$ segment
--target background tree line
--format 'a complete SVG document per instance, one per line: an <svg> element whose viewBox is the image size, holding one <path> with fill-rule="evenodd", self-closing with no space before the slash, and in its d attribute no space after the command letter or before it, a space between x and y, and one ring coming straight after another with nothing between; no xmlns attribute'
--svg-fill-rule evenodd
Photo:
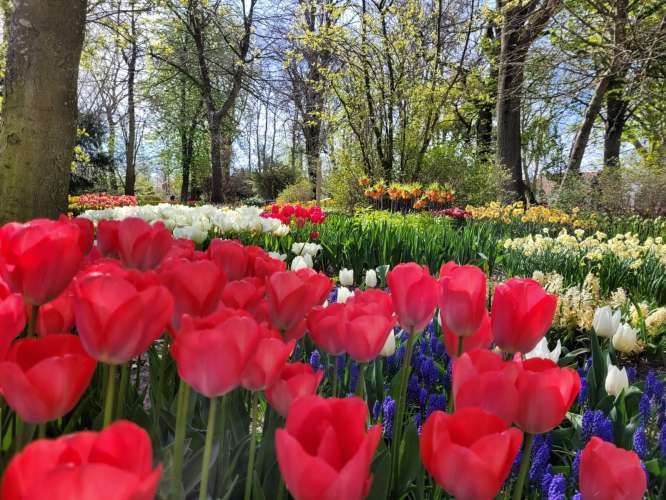
<svg viewBox="0 0 666 500"><path fill-rule="evenodd" d="M294 197L332 197L353 205L361 176L388 182L449 182L458 190L460 201L481 202L500 197L575 204L590 199L590 192L608 192L594 201L603 209L621 209L631 202L653 212L663 210L665 136L666 1L657 0L176 0L3 0L2 74L3 96L0 135L0 220L52 215L65 210L69 191L96 190L228 202L247 197L272 198L289 184Z"/></svg>

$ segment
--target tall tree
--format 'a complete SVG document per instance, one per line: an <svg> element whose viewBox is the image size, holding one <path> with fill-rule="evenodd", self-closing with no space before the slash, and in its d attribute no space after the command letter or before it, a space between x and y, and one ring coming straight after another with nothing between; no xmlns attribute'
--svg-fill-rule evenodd
<svg viewBox="0 0 666 500"><path fill-rule="evenodd" d="M562 8L563 0L497 0L498 11L502 18L501 27L501 46L498 65L497 132L497 162L511 173L510 189L516 198L521 199L533 198L533 194L528 192L523 176L523 169L521 153L522 142L521 131L521 110L523 98L525 65L532 45L540 37L550 20Z"/></svg>
<svg viewBox="0 0 666 500"><path fill-rule="evenodd" d="M66 210L72 154L76 136L77 98L77 80L80 57L83 43L87 0L51 0L45 3L28 0L14 0L9 29L9 41L3 110L3 125L0 134L0 223L10 220L26 220L37 217L55 217Z"/></svg>

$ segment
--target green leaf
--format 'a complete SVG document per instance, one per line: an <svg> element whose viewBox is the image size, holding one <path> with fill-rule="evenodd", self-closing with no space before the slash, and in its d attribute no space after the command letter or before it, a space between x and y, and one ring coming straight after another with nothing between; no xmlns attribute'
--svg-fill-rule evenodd
<svg viewBox="0 0 666 500"><path fill-rule="evenodd" d="M406 491L410 484L415 478L420 466L419 447L419 440L417 428L413 421L410 421L403 436L403 442L401 447L400 466L398 475L398 479L396 483L398 495Z"/></svg>

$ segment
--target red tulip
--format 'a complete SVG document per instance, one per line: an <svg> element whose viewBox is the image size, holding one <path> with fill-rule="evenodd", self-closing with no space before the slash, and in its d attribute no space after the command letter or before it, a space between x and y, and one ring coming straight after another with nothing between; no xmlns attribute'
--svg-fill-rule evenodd
<svg viewBox="0 0 666 500"><path fill-rule="evenodd" d="M26 309L24 303L20 294L11 294L3 295L3 290L0 288L0 360L4 359L12 341L22 332L26 325Z"/></svg>
<svg viewBox="0 0 666 500"><path fill-rule="evenodd" d="M295 363L286 364L274 384L266 389L265 394L267 402L280 414L285 417L288 415L292 402L303 396L315 394L324 374L321 370L315 372L310 364L297 362Z"/></svg>
<svg viewBox="0 0 666 500"><path fill-rule="evenodd" d="M176 362L179 376L201 394L210 398L221 396L240 386L243 373L255 353L261 337L258 325L249 317L238 316L230 318L213 328L206 330L182 330L177 334L171 347L171 354Z"/></svg>
<svg viewBox="0 0 666 500"><path fill-rule="evenodd" d="M579 392L581 383L578 373L574 370L569 368L561 368L551 360L538 358L533 358L519 363L523 366L519 373L516 383L519 397L518 412L515 422L526 432L533 434L545 433L556 427L563 419Z"/></svg>
<svg viewBox="0 0 666 500"><path fill-rule="evenodd" d="M581 454L579 472L579 488L583 500L603 499L608 500L642 500L647 487L647 480L639 458L635 452L622 449L597 437L592 437Z"/></svg>
<svg viewBox="0 0 666 500"><path fill-rule="evenodd" d="M171 332L179 329L181 319L184 314L197 317L205 316L215 311L220 302L222 291L226 283L226 275L213 263L205 260L192 262L183 259L179 260L173 260L161 268L160 281L170 292L174 301L173 314L170 321Z"/></svg>
<svg viewBox="0 0 666 500"><path fill-rule="evenodd" d="M310 312L307 319L307 326L308 334L319 348L328 353L334 355L345 353L343 315L346 305L339 303L334 303L325 307L321 306L314 307Z"/></svg>
<svg viewBox="0 0 666 500"><path fill-rule="evenodd" d="M181 238L177 239L174 239L171 247L165 256L162 264L172 260L178 261L179 259L194 260L196 248L195 243L191 240Z"/></svg>
<svg viewBox="0 0 666 500"><path fill-rule="evenodd" d="M491 344L493 339L491 329L491 323L488 314L486 313L477 331L472 336L463 337L463 353L479 348L484 349L488 348ZM458 354L459 340L461 338L451 331L447 326L445 322L440 319L444 344L449 357L456 358Z"/></svg>
<svg viewBox="0 0 666 500"><path fill-rule="evenodd" d="M345 349L355 361L367 362L377 357L385 343L395 324L396 319L392 312L391 303L391 297L385 292L375 289L371 289L364 292L360 292L346 302L344 312L344 334L342 338Z"/></svg>
<svg viewBox="0 0 666 500"><path fill-rule="evenodd" d="M246 311L242 310L233 309L220 305L214 312L204 317L192 317L186 314L181 319L181 326L179 331L174 333L178 334L183 331L206 330L213 329L232 318L239 317L244 317L254 319L251 314Z"/></svg>
<svg viewBox="0 0 666 500"><path fill-rule="evenodd" d="M220 267L225 273L230 281L238 280L243 278L248 275L250 261L245 248L240 242L233 240L229 240L213 239L208 248L207 253L211 261Z"/></svg>
<svg viewBox="0 0 666 500"><path fill-rule="evenodd" d="M41 305L57 297L67 286L78 270L83 258L83 253L79 245L80 231L77 225L69 222L38 219L25 224L8 224L0 228L0 263L4 261L4 265L0 265L0 270L3 278L14 292L21 293L25 301L31 305Z"/></svg>
<svg viewBox="0 0 666 500"><path fill-rule="evenodd" d="M38 499L63 500L151 500L155 497L161 473L161 466L152 468L152 446L147 432L131 422L118 421L100 432L85 431L60 437L54 440L42 439L31 443L10 461L2 481L2 499L7 500L34 500Z"/></svg>
<svg viewBox="0 0 666 500"><path fill-rule="evenodd" d="M253 309L263 299L265 292L265 287L261 279L252 277L229 282L224 288L222 295L222 300L226 306L237 309Z"/></svg>
<svg viewBox="0 0 666 500"><path fill-rule="evenodd" d="M439 307L443 325L446 324L447 328L457 335L464 337L472 336L479 328L483 319L487 316L486 303L486 274L477 267L468 265L460 266L450 262L443 266L440 272L439 291Z"/></svg>
<svg viewBox="0 0 666 500"><path fill-rule="evenodd" d="M523 279L513 278L496 287L491 310L491 324L494 338L496 343L502 350L513 353L517 352L526 353L530 352L547 332L552 323L557 304L557 297L546 293L539 283L531 279Z"/></svg>
<svg viewBox="0 0 666 500"><path fill-rule="evenodd" d="M278 331L269 328L266 324L260 326L260 333L261 339L244 369L241 378L241 385L245 388L252 391L263 390L267 387L275 383L293 350L296 341L284 342Z"/></svg>
<svg viewBox="0 0 666 500"><path fill-rule="evenodd" d="M79 229L79 246L83 254L86 255L92 249L94 242L94 226L91 220L81 217L76 217L70 219L63 215L61 215L60 220L61 220L75 224Z"/></svg>
<svg viewBox="0 0 666 500"><path fill-rule="evenodd" d="M166 287L154 285L155 275L134 273L123 276L93 272L83 275L74 282L74 307L77 330L86 351L97 360L110 364L121 364L142 353L162 334L173 314L174 307L172 298Z"/></svg>
<svg viewBox="0 0 666 500"><path fill-rule="evenodd" d="M513 462L519 451L522 443L522 434L517 428L509 428L502 419L479 408L464 408L451 415L437 410L425 421L420 438L420 453L424 466L442 488L459 500L489 500L495 497L509 473Z"/></svg>
<svg viewBox="0 0 666 500"><path fill-rule="evenodd" d="M366 430L368 411L366 402L360 398L326 399L316 396L305 396L294 402L290 409L285 428L276 430L276 449L279 466L287 488L296 500L342 499L349 500L362 499L368 495L371 483L370 466L381 435L381 425L375 425Z"/></svg>
<svg viewBox="0 0 666 500"><path fill-rule="evenodd" d="M142 270L156 268L169 252L173 244L173 238L171 233L161 222L157 222L152 225L140 218L130 217L119 222L117 228L118 253L121 259L126 266Z"/></svg>
<svg viewBox="0 0 666 500"><path fill-rule="evenodd" d="M74 324L73 292L68 288L54 300L39 307L36 324L36 331L41 336L53 334L67 333L70 332Z"/></svg>
<svg viewBox="0 0 666 500"><path fill-rule="evenodd" d="M96 235L97 247L103 256L113 258L119 258L118 228L120 223L114 220L102 220L98 222Z"/></svg>
<svg viewBox="0 0 666 500"><path fill-rule="evenodd" d="M22 339L15 342L11 347L4 361L0 362L0 387L7 402L26 422L40 424L63 416L74 408L89 384L96 366L95 360L88 356L84 350L78 337L71 335L59 335L39 338Z"/></svg>
<svg viewBox="0 0 666 500"><path fill-rule="evenodd" d="M482 349L474 349L455 360L453 367L453 392L456 409L471 407L479 407L502 418L508 425L516 420L518 405L518 392L515 384L521 367L515 363L502 361L501 357L490 351Z"/></svg>
<svg viewBox="0 0 666 500"><path fill-rule="evenodd" d="M419 332L424 330L433 317L437 301L437 282L429 273L428 269L415 263L407 263L398 265L387 274L387 283L391 291L394 307L399 319L402 328L411 332Z"/></svg>
<svg viewBox="0 0 666 500"><path fill-rule="evenodd" d="M274 327L282 331L287 339L292 339L296 340L304 334L305 326L305 318L313 307L322 304L325 300L332 286L329 278L308 268L295 271L273 273L268 279L266 283L269 316Z"/></svg>
<svg viewBox="0 0 666 500"><path fill-rule="evenodd" d="M260 279L264 280L276 272L282 272L286 270L286 262L270 257L262 248L254 246L246 246L245 250L249 260L249 274Z"/></svg>

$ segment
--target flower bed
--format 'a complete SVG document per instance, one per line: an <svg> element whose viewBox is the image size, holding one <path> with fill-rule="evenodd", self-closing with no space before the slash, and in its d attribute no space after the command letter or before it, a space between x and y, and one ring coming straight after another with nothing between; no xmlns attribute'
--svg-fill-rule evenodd
<svg viewBox="0 0 666 500"><path fill-rule="evenodd" d="M127 206L137 206L137 199L135 196L123 195L115 195L104 193L89 193L78 196L69 196L69 210L73 213L78 214L86 210L96 210L108 208Z"/></svg>
<svg viewBox="0 0 666 500"><path fill-rule="evenodd" d="M169 227L137 218L98 221L96 229L88 219L63 219L0 227L0 386L4 399L2 498L70 498L84 494L93 499L114 490L133 498L288 498L363 498L442 498L442 491L461 499L543 496L549 498L627 498L660 497L666 475L666 407L663 378L652 372L639 380L623 353L632 335L612 311L600 309L582 349L563 338L556 348L552 326L559 298L531 279L514 278L493 285L491 298L485 272L476 267L445 263L436 277L419 264L405 263L364 274L364 285L355 289L353 272L343 271L338 289L326 275L304 267L294 271L258 247L214 238L203 252L190 241L173 238ZM303 243L290 249L297 256L319 254L323 248Z"/></svg>

